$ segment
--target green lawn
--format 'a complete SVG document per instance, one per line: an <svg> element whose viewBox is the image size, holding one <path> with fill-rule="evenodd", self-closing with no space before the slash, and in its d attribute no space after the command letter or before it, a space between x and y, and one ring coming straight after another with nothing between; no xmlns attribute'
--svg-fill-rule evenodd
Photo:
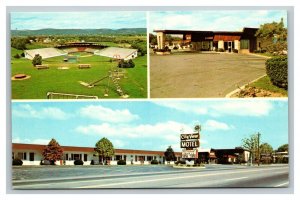
<svg viewBox="0 0 300 200"><path fill-rule="evenodd" d="M87 57L80 57L79 62L77 63L67 63L63 62L63 57L56 57L43 60L43 64L48 64L50 69L37 70L32 65L30 60L23 58L18 59L12 58L11 63L11 75L22 73L24 73L31 76L31 78L24 80L18 80L12 81L12 99L45 99L47 92L54 92L74 94L99 96L99 98L120 98L112 82L109 83L109 97L104 97L105 89L107 87L108 79L105 79L96 86L92 88L88 88L81 85L78 81L92 82L106 76L111 68L116 66L117 62L109 62L110 58L92 55ZM121 87L125 93L129 95L129 98L147 98L147 55L134 59L135 67L126 69L125 69L127 73L126 78L121 78L119 81ZM91 69L78 69L78 63L91 64ZM18 51L12 48L12 56L16 54ZM61 70L57 67L69 67L70 69Z"/></svg>
<svg viewBox="0 0 300 200"><path fill-rule="evenodd" d="M271 82L269 77L268 76L264 76L264 77L254 82L249 85L251 87L253 87L265 90L276 93L278 93L282 94L282 95L287 97L288 95L288 94L287 90L285 90L276 86L274 86Z"/></svg>

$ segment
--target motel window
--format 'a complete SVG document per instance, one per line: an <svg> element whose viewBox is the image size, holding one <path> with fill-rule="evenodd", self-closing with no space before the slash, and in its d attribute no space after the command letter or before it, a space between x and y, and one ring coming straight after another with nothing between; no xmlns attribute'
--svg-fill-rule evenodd
<svg viewBox="0 0 300 200"><path fill-rule="evenodd" d="M65 154L65 160L69 160L69 158L68 154Z"/></svg>
<svg viewBox="0 0 300 200"><path fill-rule="evenodd" d="M152 156L147 156L147 161L151 161L152 160Z"/></svg>
<svg viewBox="0 0 300 200"><path fill-rule="evenodd" d="M18 154L18 158L22 160L26 160L26 152L19 152Z"/></svg>
<svg viewBox="0 0 300 200"><path fill-rule="evenodd" d="M122 160L122 155L116 155L116 160L119 161L117 160Z"/></svg>
<svg viewBox="0 0 300 200"><path fill-rule="evenodd" d="M86 163L87 159L87 154L84 154L84 160Z"/></svg>
<svg viewBox="0 0 300 200"><path fill-rule="evenodd" d="M249 49L249 40L241 40L240 43L240 48L243 49Z"/></svg>
<svg viewBox="0 0 300 200"><path fill-rule="evenodd" d="M82 160L82 158L81 154L71 154L71 160L80 160L78 159Z"/></svg>
<svg viewBox="0 0 300 200"><path fill-rule="evenodd" d="M32 161L34 161L34 153L32 152L30 152L29 156L29 160Z"/></svg>

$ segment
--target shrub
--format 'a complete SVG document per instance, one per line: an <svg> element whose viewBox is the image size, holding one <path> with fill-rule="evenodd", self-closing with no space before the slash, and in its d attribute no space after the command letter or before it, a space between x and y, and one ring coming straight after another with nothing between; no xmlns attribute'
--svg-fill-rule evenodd
<svg viewBox="0 0 300 200"><path fill-rule="evenodd" d="M23 165L23 161L21 159L15 158L17 159L13 159L12 164L14 166L19 166Z"/></svg>
<svg viewBox="0 0 300 200"><path fill-rule="evenodd" d="M15 57L14 58L18 59L22 57L18 54L17 54L13 56Z"/></svg>
<svg viewBox="0 0 300 200"><path fill-rule="evenodd" d="M176 161L175 164L176 165L180 164L185 165L186 163L186 161L184 160L178 160L180 161Z"/></svg>
<svg viewBox="0 0 300 200"><path fill-rule="evenodd" d="M131 68L135 67L135 64L134 63L131 59L127 61L123 60L122 60L118 63L118 67L121 68Z"/></svg>
<svg viewBox="0 0 300 200"><path fill-rule="evenodd" d="M266 62L266 71L272 83L277 86L282 88L287 89L288 87L288 63L287 56L279 56L268 59Z"/></svg>
<svg viewBox="0 0 300 200"><path fill-rule="evenodd" d="M91 161L90 165L94 165L95 164L93 159L92 161L91 159Z"/></svg>
<svg viewBox="0 0 300 200"><path fill-rule="evenodd" d="M217 51L220 52L224 52L224 49L222 48L218 48Z"/></svg>
<svg viewBox="0 0 300 200"><path fill-rule="evenodd" d="M233 49L233 53L238 53L238 50L237 49Z"/></svg>
<svg viewBox="0 0 300 200"><path fill-rule="evenodd" d="M158 163L158 161L156 160L152 160L151 163L153 165L157 165Z"/></svg>
<svg viewBox="0 0 300 200"><path fill-rule="evenodd" d="M39 65L43 64L42 63L42 57L38 54L36 54L32 61L32 63L34 66Z"/></svg>
<svg viewBox="0 0 300 200"><path fill-rule="evenodd" d="M254 50L254 53L266 53L266 50L261 49L259 50Z"/></svg>
<svg viewBox="0 0 300 200"><path fill-rule="evenodd" d="M23 51L21 54L21 57L25 57L25 53Z"/></svg>
<svg viewBox="0 0 300 200"><path fill-rule="evenodd" d="M119 160L117 163L117 165L126 165L126 161L124 160Z"/></svg>
<svg viewBox="0 0 300 200"><path fill-rule="evenodd" d="M74 163L74 165L83 165L83 161L81 160L75 160Z"/></svg>

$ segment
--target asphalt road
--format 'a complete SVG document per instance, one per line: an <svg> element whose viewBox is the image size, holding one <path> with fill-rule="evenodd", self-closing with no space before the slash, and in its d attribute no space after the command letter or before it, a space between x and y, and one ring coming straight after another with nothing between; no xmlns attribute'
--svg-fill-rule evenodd
<svg viewBox="0 0 300 200"><path fill-rule="evenodd" d="M167 171L147 171L151 168L143 168L147 170L127 170L131 167L127 167L126 173L122 173L110 175L92 176L81 176L40 179L18 180L13 180L13 189L88 189L111 188L193 188L240 188L263 187L288 187L289 183L289 165L252 167L240 166L219 166L208 166L204 169L174 169L170 167L166 167ZM109 170L114 170L118 168L112 168Z"/></svg>

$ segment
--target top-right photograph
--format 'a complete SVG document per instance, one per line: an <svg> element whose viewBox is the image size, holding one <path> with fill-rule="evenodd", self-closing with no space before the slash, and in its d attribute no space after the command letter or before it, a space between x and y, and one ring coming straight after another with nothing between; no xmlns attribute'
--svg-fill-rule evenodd
<svg viewBox="0 0 300 200"><path fill-rule="evenodd" d="M266 97L288 97L288 43L287 10L200 10L198 11L177 11L149 12L149 39L150 61L150 98L243 98Z"/></svg>

